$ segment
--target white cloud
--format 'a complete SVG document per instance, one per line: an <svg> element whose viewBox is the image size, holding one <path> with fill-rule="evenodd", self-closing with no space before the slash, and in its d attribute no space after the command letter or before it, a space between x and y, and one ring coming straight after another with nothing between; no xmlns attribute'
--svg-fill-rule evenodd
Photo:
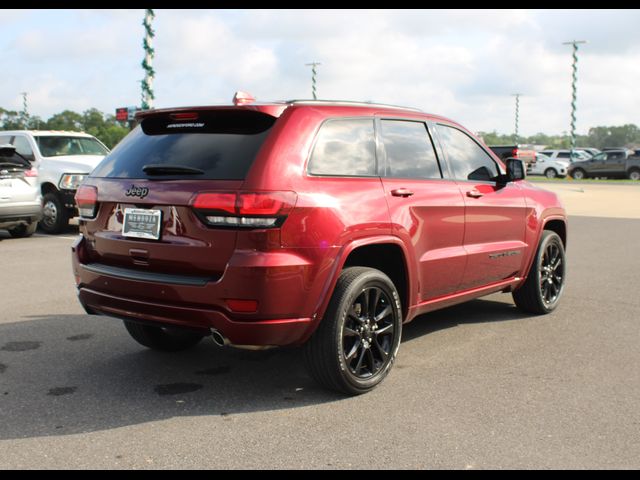
<svg viewBox="0 0 640 480"><path fill-rule="evenodd" d="M318 92L324 98L367 100L414 106L453 118L473 130L511 132L514 126L514 92L521 92L520 133L526 135L538 132L559 133L569 129L571 83L571 50L560 42L573 38L587 38L591 42L580 49L578 96L578 131L585 132L590 126L638 122L637 112L640 96L634 82L639 74L640 37L634 33L640 20L639 11L529 11L525 10L481 11L365 10L360 11L288 10L237 11L203 10L156 10L155 31L156 106L228 103L236 90L247 90L262 101L311 97L310 69L304 63L319 61ZM45 11L9 12L13 20L0 30L0 47L6 63L16 67L4 75L0 107L20 108L20 92L29 91L32 113L46 117L67 107L80 111L94 106L110 113L117 107L140 102L143 10L95 10Z"/></svg>

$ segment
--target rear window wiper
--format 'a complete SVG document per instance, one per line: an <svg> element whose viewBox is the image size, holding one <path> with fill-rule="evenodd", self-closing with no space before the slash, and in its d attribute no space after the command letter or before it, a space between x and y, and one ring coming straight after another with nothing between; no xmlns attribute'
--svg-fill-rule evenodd
<svg viewBox="0 0 640 480"><path fill-rule="evenodd" d="M201 175L205 173L203 170L197 168L185 166L178 165L160 164L150 164L143 166L142 171L148 175Z"/></svg>

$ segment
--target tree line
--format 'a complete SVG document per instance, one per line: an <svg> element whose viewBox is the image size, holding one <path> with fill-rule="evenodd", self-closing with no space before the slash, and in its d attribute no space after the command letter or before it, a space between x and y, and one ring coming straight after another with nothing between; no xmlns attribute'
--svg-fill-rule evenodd
<svg viewBox="0 0 640 480"><path fill-rule="evenodd" d="M16 130L25 129L83 131L96 137L111 149L130 131L128 126L116 120L114 115L101 113L97 108L92 108L80 113L68 110L55 114L45 121L36 116L25 117L23 113L4 109L0 107L0 130ZM608 147L640 147L640 128L632 123L620 126L599 126L590 128L587 135L576 135L576 146L601 148ZM500 134L494 131L477 133L487 145L497 145L524 144L543 145L549 148L561 149L570 147L570 138L567 134L559 135L549 135L540 133L527 137L518 137L517 142L515 135Z"/></svg>
<svg viewBox="0 0 640 480"><path fill-rule="evenodd" d="M111 149L130 131L128 126L116 120L114 115L105 114L95 108L88 109L82 113L66 110L53 115L46 121L37 116L26 117L22 112L11 111L0 107L0 130L21 130L25 129L40 130L82 131L94 136Z"/></svg>
<svg viewBox="0 0 640 480"><path fill-rule="evenodd" d="M592 147L600 149L607 147L640 147L640 128L634 124L628 124L620 126L600 126L589 128L587 135L576 135L576 147ZM487 145L503 145L520 144L543 145L551 149L565 149L570 148L571 144L570 136L566 134L560 135L549 135L542 133L538 133L528 137L519 136L516 143L516 137L512 133L511 135L499 134L495 131L491 132L478 132L478 134Z"/></svg>

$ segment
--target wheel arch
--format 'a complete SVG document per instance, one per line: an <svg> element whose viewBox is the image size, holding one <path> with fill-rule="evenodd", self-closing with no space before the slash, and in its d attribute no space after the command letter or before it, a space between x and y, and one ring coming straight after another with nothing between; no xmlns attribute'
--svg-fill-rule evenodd
<svg viewBox="0 0 640 480"><path fill-rule="evenodd" d="M355 266L375 268L389 276L399 293L404 320L406 319L415 290L413 273L410 268L409 255L404 244L399 238L392 236L382 236L356 240L346 245L341 251L327 285L320 305L317 310L318 323L325 313L341 272L345 268Z"/></svg>
<svg viewBox="0 0 640 480"><path fill-rule="evenodd" d="M43 182L40 188L42 196L47 195L45 194L52 193L56 194L60 191L58 189L53 183L49 182Z"/></svg>

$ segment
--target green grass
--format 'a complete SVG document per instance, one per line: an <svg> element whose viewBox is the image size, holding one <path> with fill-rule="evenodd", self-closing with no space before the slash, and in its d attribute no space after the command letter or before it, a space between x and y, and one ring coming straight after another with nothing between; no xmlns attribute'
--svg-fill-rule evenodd
<svg viewBox="0 0 640 480"><path fill-rule="evenodd" d="M562 178L547 178L543 176L530 175L525 178L532 183L565 183L569 184L573 183L578 184L586 183L601 184L631 184L640 185L640 181L636 181L627 179L600 179L590 178L579 180L575 180L570 177Z"/></svg>

